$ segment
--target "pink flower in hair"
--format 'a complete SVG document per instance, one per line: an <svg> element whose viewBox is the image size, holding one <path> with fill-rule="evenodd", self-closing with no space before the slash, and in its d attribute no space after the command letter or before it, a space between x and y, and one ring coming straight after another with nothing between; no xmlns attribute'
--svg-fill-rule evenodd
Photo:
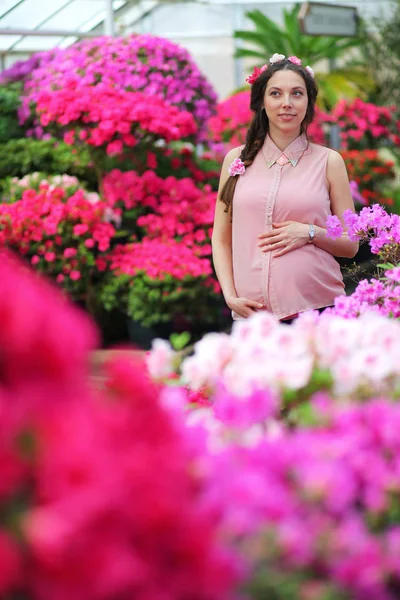
<svg viewBox="0 0 400 600"><path fill-rule="evenodd" d="M292 57L288 57L288 60L294 64L299 66L302 64L302 60L295 56L290 56Z"/></svg>
<svg viewBox="0 0 400 600"><path fill-rule="evenodd" d="M268 65L264 64L263 66L259 67L254 67L253 73L247 78L246 77L246 82L247 82L252 85L258 78L261 74L261 73L267 69Z"/></svg>
<svg viewBox="0 0 400 600"><path fill-rule="evenodd" d="M245 166L241 159L240 158L236 158L230 165L228 168L229 175L232 177L237 175L241 175L244 174L245 170Z"/></svg>

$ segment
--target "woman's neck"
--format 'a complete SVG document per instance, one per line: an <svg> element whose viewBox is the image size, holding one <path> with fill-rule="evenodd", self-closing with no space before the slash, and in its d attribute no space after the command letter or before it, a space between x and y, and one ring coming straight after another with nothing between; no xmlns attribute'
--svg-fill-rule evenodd
<svg viewBox="0 0 400 600"><path fill-rule="evenodd" d="M281 131L269 131L269 136L275 145L283 152L294 140L298 138L301 134L300 130L294 133L292 132L286 134Z"/></svg>

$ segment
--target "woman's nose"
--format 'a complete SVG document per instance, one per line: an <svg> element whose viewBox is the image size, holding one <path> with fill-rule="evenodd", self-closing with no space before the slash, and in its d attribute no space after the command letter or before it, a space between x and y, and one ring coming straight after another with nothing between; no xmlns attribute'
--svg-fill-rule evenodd
<svg viewBox="0 0 400 600"><path fill-rule="evenodd" d="M291 106L291 98L289 94L288 95L284 95L282 99L282 106Z"/></svg>

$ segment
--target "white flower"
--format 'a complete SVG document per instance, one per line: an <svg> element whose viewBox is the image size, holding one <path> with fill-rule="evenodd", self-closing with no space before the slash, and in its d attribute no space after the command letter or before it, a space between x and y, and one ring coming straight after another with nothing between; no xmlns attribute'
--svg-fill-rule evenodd
<svg viewBox="0 0 400 600"><path fill-rule="evenodd" d="M194 346L194 354L183 361L181 369L183 382L190 384L191 389L198 390L205 384L213 385L218 378L222 375L225 365L231 360L232 350L232 340L227 334L221 333L208 333Z"/></svg>
<svg viewBox="0 0 400 600"><path fill-rule="evenodd" d="M313 78L314 76L314 71L310 66L306 66L306 70Z"/></svg>
<svg viewBox="0 0 400 600"><path fill-rule="evenodd" d="M147 367L152 378L159 379L163 379L173 372L173 362L175 354L171 346L167 341L160 339L155 339L152 343L151 351L147 354L146 359Z"/></svg>
<svg viewBox="0 0 400 600"><path fill-rule="evenodd" d="M111 223L114 223L117 228L119 228L121 224L122 220L121 216L115 213L115 211L111 208L106 206L103 217L103 221ZM95 203L93 199L87 198L92 204L94 204L98 201L97 199Z"/></svg>
<svg viewBox="0 0 400 600"><path fill-rule="evenodd" d="M285 59L285 55L276 53L270 58L269 62L271 63L271 64L279 62Z"/></svg>

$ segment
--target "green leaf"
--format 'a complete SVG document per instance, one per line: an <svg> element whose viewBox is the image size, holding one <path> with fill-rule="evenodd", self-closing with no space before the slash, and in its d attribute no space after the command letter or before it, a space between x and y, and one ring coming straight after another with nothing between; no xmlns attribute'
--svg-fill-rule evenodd
<svg viewBox="0 0 400 600"><path fill-rule="evenodd" d="M171 346L172 346L175 351L181 351L189 342L191 338L191 334L187 331L185 331L181 333L175 333L171 334L170 339Z"/></svg>

